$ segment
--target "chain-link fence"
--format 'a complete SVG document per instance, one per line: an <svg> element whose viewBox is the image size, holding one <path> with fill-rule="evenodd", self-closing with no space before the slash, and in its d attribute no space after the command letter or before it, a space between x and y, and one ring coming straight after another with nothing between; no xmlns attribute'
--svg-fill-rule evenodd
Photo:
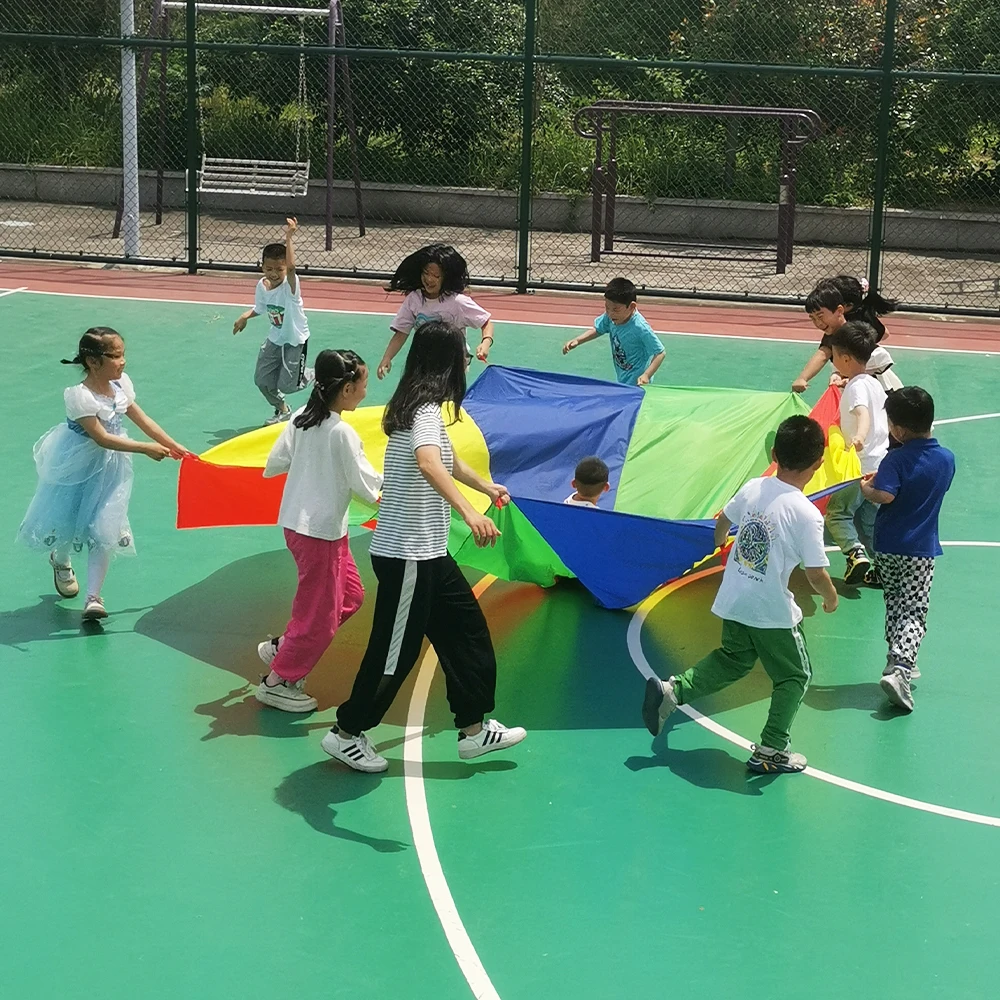
<svg viewBox="0 0 1000 1000"><path fill-rule="evenodd" d="M219 3L152 0L5 0L0 15L0 255L202 268L253 268L287 214L300 218L300 265L312 273L382 277L419 245L440 240L460 247L476 280L519 287L593 288L622 273L649 292L751 300L798 300L824 275L855 272L911 307L988 313L1000 309L1000 48L1000 9L977 0L752 0L309 0Z"/></svg>

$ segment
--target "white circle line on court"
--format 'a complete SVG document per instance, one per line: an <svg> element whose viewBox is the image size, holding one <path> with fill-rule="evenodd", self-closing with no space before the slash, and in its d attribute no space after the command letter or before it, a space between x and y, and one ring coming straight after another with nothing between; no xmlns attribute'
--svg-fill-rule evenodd
<svg viewBox="0 0 1000 1000"><path fill-rule="evenodd" d="M105 294L88 292L66 292L25 288L16 290L30 294L63 297L77 297L129 301L190 305L221 306L237 308L245 305L245 301L200 300ZM657 335L672 337L686 337L787 344L808 347L816 342L810 338L774 337L672 330L656 330ZM1000 356L1000 349L986 350L894 344L893 350L989 356ZM365 310L360 311L319 307L308 307L307 312L354 316L373 316L392 317L396 315L395 311ZM579 329L582 324L496 319L497 324L543 327L565 330Z"/></svg>
<svg viewBox="0 0 1000 1000"><path fill-rule="evenodd" d="M436 654L430 646L418 666L415 684L408 708L403 751L405 800L416 852L425 884L450 948L474 996L479 1000L501 1000L482 963L460 916L441 864L430 821L423 778L422 736L427 702L437 662ZM1000 827L1000 817L993 817L926 802L882 790L808 766L803 773L818 780L883 801L925 812L987 826ZM641 603L630 622L627 635L628 650L635 666L645 678L657 677L642 651L641 629L650 612L665 598L687 584L722 571L717 567L687 576L662 588ZM747 751L751 749L750 742L691 707L681 705L678 709L707 730ZM1000 547L1000 541L945 541L942 546ZM497 579L487 575L473 588L477 600Z"/></svg>
<svg viewBox="0 0 1000 1000"><path fill-rule="evenodd" d="M418 666L416 680L408 709L403 753L405 798L415 848L428 892L453 954L474 996L479 1000L500 1000L461 919L440 862L429 817L423 778L422 739L426 706L437 662L433 647L429 647ZM481 579L473 590L477 600L497 578L488 576Z"/></svg>
<svg viewBox="0 0 1000 1000"><path fill-rule="evenodd" d="M977 824L1000 828L1000 817L985 815L940 805L886 791L809 766L801 773L835 786L883 801L920 811ZM630 622L627 635L628 650L634 664L641 675L646 678L658 677L645 657L641 643L641 629L648 615L665 598L687 584L722 571L722 567L714 567L680 579L658 590L639 605ZM678 709L705 729L749 752L752 744L743 737L687 705L679 705ZM942 546L999 547L1000 542L942 542Z"/></svg>

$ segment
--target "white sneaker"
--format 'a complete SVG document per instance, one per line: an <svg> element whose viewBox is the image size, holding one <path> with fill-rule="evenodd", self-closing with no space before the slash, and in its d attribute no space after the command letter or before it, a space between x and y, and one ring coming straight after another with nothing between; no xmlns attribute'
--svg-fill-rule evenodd
<svg viewBox="0 0 1000 1000"><path fill-rule="evenodd" d="M649 678L646 683L645 692L642 709L642 718L649 732L654 736L658 736L662 730L665 721L678 706L678 701L674 690L675 678L671 677L663 682L658 678Z"/></svg>
<svg viewBox="0 0 1000 1000"><path fill-rule="evenodd" d="M481 731L474 736L469 736L459 731L458 738L458 746L459 758L470 759L515 745L524 740L527 734L526 730L520 727L508 728L493 719L484 721Z"/></svg>
<svg viewBox="0 0 1000 1000"><path fill-rule="evenodd" d="M315 378L315 368L306 367L303 371L302 382L302 386L303 388L314 382Z"/></svg>
<svg viewBox="0 0 1000 1000"><path fill-rule="evenodd" d="M377 753L369 738L364 733L357 737L345 737L333 729L324 736L321 744L322 750L331 757L344 763L351 768L363 772L374 773L385 772L388 768L388 761Z"/></svg>
<svg viewBox="0 0 1000 1000"><path fill-rule="evenodd" d="M888 673L897 665L895 660L891 656L887 656L885 666L883 670L883 674ZM918 665L914 664L914 665L910 670L910 678L911 682L920 679L921 673Z"/></svg>
<svg viewBox="0 0 1000 1000"><path fill-rule="evenodd" d="M280 637L272 638L258 644L257 650L260 659L266 666L270 666L278 651L279 647Z"/></svg>
<svg viewBox="0 0 1000 1000"><path fill-rule="evenodd" d="M82 616L84 621L93 621L107 619L108 615L102 600L99 596L89 596L86 601Z"/></svg>
<svg viewBox="0 0 1000 1000"><path fill-rule="evenodd" d="M903 667L897 665L891 668L887 668L880 681L880 686L891 702L898 707L908 711L913 711L914 703L910 687L911 675L910 671Z"/></svg>
<svg viewBox="0 0 1000 1000"><path fill-rule="evenodd" d="M314 711L317 707L316 699L304 692L305 677L293 683L284 680L279 684L272 686L268 686L264 677L258 686L255 696L260 703L283 711L295 713L302 713Z"/></svg>
<svg viewBox="0 0 1000 1000"><path fill-rule="evenodd" d="M56 564L53 551L49 556L50 565L53 569L55 590L62 598L71 598L77 596L79 592L78 582L72 566L60 566Z"/></svg>
<svg viewBox="0 0 1000 1000"><path fill-rule="evenodd" d="M265 421L265 426L275 425L289 420L292 412L286 403L283 407L275 410L273 415Z"/></svg>
<svg viewBox="0 0 1000 1000"><path fill-rule="evenodd" d="M787 749L781 750L763 746L753 745L751 758L747 761L747 768L758 773L795 773L803 771L807 765L807 760L804 755L791 752Z"/></svg>

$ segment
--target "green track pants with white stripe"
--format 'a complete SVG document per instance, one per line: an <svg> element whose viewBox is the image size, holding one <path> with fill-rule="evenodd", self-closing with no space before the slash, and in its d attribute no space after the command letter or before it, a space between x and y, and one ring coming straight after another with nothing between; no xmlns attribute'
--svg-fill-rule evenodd
<svg viewBox="0 0 1000 1000"><path fill-rule="evenodd" d="M764 629L747 626L731 620L723 620L722 645L675 679L674 691L679 703L685 704L723 689L749 673L759 658L774 686L768 717L760 739L760 745L784 751L790 743L789 731L810 680L812 673L804 636L799 626L789 629Z"/></svg>

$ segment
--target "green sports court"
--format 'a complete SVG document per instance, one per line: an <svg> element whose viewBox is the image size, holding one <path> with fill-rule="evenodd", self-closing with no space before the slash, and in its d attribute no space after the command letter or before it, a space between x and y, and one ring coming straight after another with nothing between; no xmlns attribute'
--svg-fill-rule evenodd
<svg viewBox="0 0 1000 1000"><path fill-rule="evenodd" d="M630 997L973 998L994 996L996 927L1000 914L1000 758L995 751L1000 530L998 526L1000 349L987 323L980 350L949 347L952 326L918 348L891 341L899 375L935 396L940 441L955 452L959 470L942 512L943 543L912 716L890 710L877 684L884 656L881 594L844 588L838 612L824 616L801 576L795 578L815 673L794 727L794 746L810 758L807 774L772 778L747 773L745 745L758 734L771 687L761 668L651 739L638 718L645 670L678 673L718 643L719 625L709 610L720 576L711 566L624 612L601 611L584 589L477 581L499 656L498 718L530 730L522 746L478 763L459 762L440 675L429 652L373 739L391 764L384 776L353 773L325 757L318 744L348 692L367 640L373 601L345 626L309 681L321 710L301 718L262 708L252 697L260 672L255 643L284 628L295 586L294 566L277 527L176 531L177 464L136 458L131 515L139 558L113 563L103 595L111 615L103 628L81 628L80 602L57 598L45 559L11 541L36 485L31 445L63 416L62 390L75 376L59 363L91 324L121 330L141 406L195 453L260 424L267 411L251 380L261 326L234 339L230 330L253 279L215 279L197 296L171 289L170 278L128 280L94 269L58 293L33 280L45 269L6 268L0 305L4 366L13 377L0 449L5 481L0 517L8 539L0 582L0 748L5 764L0 794L0 995L15 1000L153 998L355 998L551 1000ZM786 389L811 350L812 331L800 310L783 313L779 330L751 310L703 308L700 326L656 320L668 353L658 383ZM597 342L563 358L559 347L601 309L599 299L550 297L498 323L493 363L611 378L607 346ZM339 284L339 309L309 309L313 348L350 347L376 362L388 336L386 312L370 288ZM370 596L374 588L364 530L351 543ZM368 403L386 402L397 374L370 385ZM729 335L735 323L757 327L757 337ZM306 282L306 306L319 299L320 282Z"/></svg>

